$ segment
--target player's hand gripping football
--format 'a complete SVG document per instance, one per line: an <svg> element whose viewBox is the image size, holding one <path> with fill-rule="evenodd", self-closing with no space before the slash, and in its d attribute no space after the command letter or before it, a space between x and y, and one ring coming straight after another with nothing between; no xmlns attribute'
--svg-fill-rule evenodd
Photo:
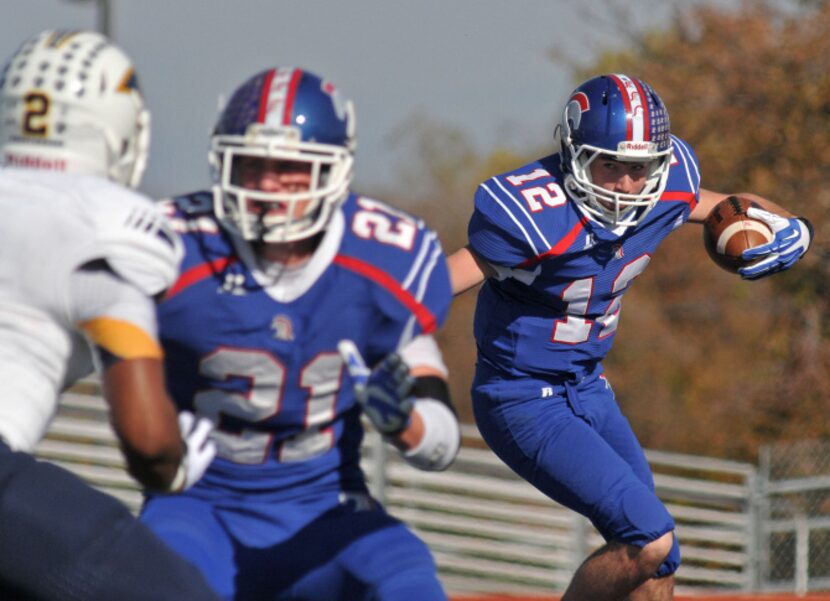
<svg viewBox="0 0 830 601"><path fill-rule="evenodd" d="M186 452L182 460L175 477L170 487L170 492L181 492L193 486L202 476L216 455L217 449L215 442L209 438L213 428L212 422L204 417L197 418L193 413L186 411L181 411L178 416L180 432L186 446Z"/></svg>
<svg viewBox="0 0 830 601"><path fill-rule="evenodd" d="M789 268L802 256L806 253L811 241L811 232L808 223L803 219L782 217L756 207L752 207L747 210L747 216L762 221L768 225L774 236L773 240L769 243L746 250L741 254L744 260L762 259L752 265L739 269L738 273L745 279L754 280Z"/></svg>
<svg viewBox="0 0 830 601"><path fill-rule="evenodd" d="M397 353L389 354L373 371L368 368L360 352L351 340L341 340L338 349L351 377L356 398L365 413L379 432L386 436L398 434L408 425L413 405L411 392L414 381L409 372L409 368Z"/></svg>

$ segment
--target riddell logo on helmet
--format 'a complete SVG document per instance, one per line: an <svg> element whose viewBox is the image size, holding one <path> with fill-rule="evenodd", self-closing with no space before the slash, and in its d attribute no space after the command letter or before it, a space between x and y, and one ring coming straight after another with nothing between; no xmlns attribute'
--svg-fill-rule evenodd
<svg viewBox="0 0 830 601"><path fill-rule="evenodd" d="M4 164L8 166L19 167L54 170L61 171L66 171L67 167L67 163L65 159L48 159L40 157L27 155L18 155L10 153L5 153L4 158Z"/></svg>
<svg viewBox="0 0 830 601"><path fill-rule="evenodd" d="M622 152L653 152L655 149L655 145L653 142L637 141L625 141L619 143L618 150Z"/></svg>

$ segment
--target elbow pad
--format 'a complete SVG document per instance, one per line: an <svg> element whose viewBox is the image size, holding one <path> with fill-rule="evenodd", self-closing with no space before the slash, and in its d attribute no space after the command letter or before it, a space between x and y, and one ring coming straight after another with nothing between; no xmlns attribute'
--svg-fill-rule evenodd
<svg viewBox="0 0 830 601"><path fill-rule="evenodd" d="M412 466L425 471L442 471L450 465L457 455L460 445L460 430L457 419L452 411L444 402L429 398L418 398L415 404L414 409L420 416L424 424L424 435L417 446L402 453L404 460Z"/></svg>

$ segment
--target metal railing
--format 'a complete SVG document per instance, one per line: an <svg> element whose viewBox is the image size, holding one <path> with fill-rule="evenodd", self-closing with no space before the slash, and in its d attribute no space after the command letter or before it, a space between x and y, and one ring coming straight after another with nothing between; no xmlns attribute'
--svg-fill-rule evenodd
<svg viewBox="0 0 830 601"><path fill-rule="evenodd" d="M586 519L556 504L514 474L484 446L474 426L463 426L464 443L452 468L442 473L421 472L405 464L394 450L373 434L367 436L363 463L373 494L418 533L433 550L445 588L452 593L487 593L542 594L563 590L579 563L603 541ZM650 450L645 452L654 472L656 491L675 518L684 561L677 575L677 592L724 591L804 591L830 588L830 476L781 477L771 469L770 453L760 469L746 463ZM124 472L124 462L108 422L108 411L92 384L63 396L58 414L36 454L76 472L96 487L114 495L137 513L142 498L134 481ZM805 495L821 499L818 505L805 504Z"/></svg>

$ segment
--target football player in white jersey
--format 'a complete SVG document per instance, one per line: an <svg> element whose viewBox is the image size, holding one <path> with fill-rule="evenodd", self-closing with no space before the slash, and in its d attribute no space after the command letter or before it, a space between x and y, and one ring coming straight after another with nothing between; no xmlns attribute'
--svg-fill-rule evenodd
<svg viewBox="0 0 830 601"><path fill-rule="evenodd" d="M171 552L118 501L90 487L64 469L34 459L30 453L44 433L56 409L61 390L97 366L114 425L130 472L148 491L175 492L188 488L199 478L215 452L209 422L184 414L179 420L165 389L161 349L157 338L154 301L175 280L182 253L181 241L149 199L127 188L138 186L146 161L149 120L130 59L104 36L91 32L46 31L27 40L10 59L0 77L0 196L2 253L0 257L0 481L0 598L65 600L215 599L197 570Z"/></svg>

